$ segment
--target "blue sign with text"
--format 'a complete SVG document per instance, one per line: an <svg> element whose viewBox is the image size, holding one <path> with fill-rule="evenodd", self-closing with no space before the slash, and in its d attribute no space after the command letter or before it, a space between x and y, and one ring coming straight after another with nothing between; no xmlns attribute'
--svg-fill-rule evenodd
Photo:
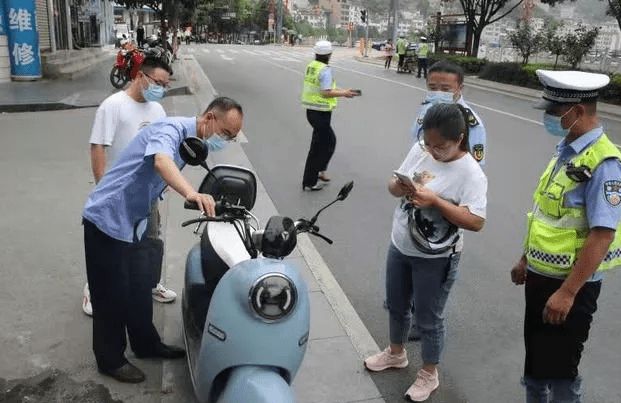
<svg viewBox="0 0 621 403"><path fill-rule="evenodd" d="M19 80L25 80L39 78L41 77L41 64L39 48L39 40L36 21L36 9L34 0L2 0L6 2L4 9L5 11L5 30L8 34L8 40L11 65L11 78Z"/></svg>
<svg viewBox="0 0 621 403"><path fill-rule="evenodd" d="M4 22L5 16L4 17L5 11L5 0L0 0L0 35L6 35L5 24Z"/></svg>

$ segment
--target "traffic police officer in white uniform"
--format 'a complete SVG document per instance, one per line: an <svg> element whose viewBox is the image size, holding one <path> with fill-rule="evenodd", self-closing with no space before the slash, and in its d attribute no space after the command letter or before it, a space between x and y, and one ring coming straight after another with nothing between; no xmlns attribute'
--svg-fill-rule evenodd
<svg viewBox="0 0 621 403"><path fill-rule="evenodd" d="M561 139L556 153L541 177L535 193L533 210L528 214L528 228L522 257L510 272L514 284L525 284L526 307L524 329L524 337L526 354L523 382L526 386L526 402L581 402L581 379L578 373L578 367L597 304L604 272L621 264L621 231L617 231L621 216L621 153L608 138L598 120L596 109L598 90L609 83L608 75L571 71L553 71L537 70L537 74L544 87L543 100L537 107L545 110L542 121L548 133Z"/></svg>
<svg viewBox="0 0 621 403"><path fill-rule="evenodd" d="M469 139L470 151L475 159L481 166L485 166L486 140L486 131L483 123L480 118L465 101L461 92L463 88L464 74L463 69L459 66L444 59L433 64L429 69L429 73L427 79L427 85L428 91L422 104L419 110L411 131L414 143L418 142L422 137L422 121L427 111L432 105L440 103L456 103L460 104L469 111Z"/></svg>

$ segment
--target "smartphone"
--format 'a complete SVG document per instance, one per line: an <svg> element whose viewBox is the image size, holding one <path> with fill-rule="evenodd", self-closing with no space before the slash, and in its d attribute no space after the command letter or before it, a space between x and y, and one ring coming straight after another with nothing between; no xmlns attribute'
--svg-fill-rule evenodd
<svg viewBox="0 0 621 403"><path fill-rule="evenodd" d="M360 96L362 95L362 91L359 89L352 89L351 91L355 93L357 95L355 96Z"/></svg>
<svg viewBox="0 0 621 403"><path fill-rule="evenodd" d="M403 184L408 185L415 189L416 189L416 185L414 182L412 177L408 175L401 172L394 170L396 171L393 171L394 174Z"/></svg>

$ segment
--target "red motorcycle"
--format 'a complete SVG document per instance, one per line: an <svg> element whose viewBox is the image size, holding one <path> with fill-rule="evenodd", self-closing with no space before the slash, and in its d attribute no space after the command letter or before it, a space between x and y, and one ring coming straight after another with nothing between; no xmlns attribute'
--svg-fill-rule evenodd
<svg viewBox="0 0 621 403"><path fill-rule="evenodd" d="M121 49L117 54L116 61L110 73L110 81L113 86L118 89L122 89L129 81L135 78L145 57L144 53L139 49L135 47L131 47L126 49Z"/></svg>

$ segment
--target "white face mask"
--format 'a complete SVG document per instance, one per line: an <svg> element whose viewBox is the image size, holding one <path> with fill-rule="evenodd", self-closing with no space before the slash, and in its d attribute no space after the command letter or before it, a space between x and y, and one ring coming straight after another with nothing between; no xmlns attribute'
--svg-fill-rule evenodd
<svg viewBox="0 0 621 403"><path fill-rule="evenodd" d="M454 93L450 92L442 91L427 91L425 98L425 103L430 103L428 104L434 105L444 103L449 104L454 102Z"/></svg>

